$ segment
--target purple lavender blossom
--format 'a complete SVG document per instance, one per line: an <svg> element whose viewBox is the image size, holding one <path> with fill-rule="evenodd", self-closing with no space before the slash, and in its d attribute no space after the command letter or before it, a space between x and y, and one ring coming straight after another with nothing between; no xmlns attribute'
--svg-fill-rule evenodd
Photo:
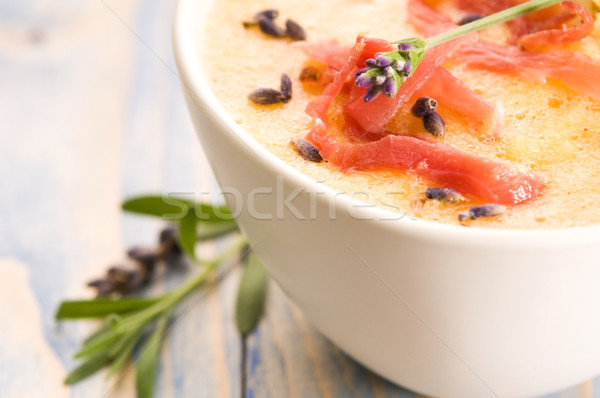
<svg viewBox="0 0 600 398"><path fill-rule="evenodd" d="M384 86L384 90L383 91L386 96L391 97L395 94L397 90L396 88L396 84L394 79L389 78L387 79L386 79L383 85Z"/></svg>
<svg viewBox="0 0 600 398"><path fill-rule="evenodd" d="M375 84L375 77L370 75L362 74L357 77L355 81L356 86L361 87L369 87Z"/></svg>
<svg viewBox="0 0 600 398"><path fill-rule="evenodd" d="M365 62L365 66L368 68L375 68L379 66L376 59L370 58L372 59L367 59Z"/></svg>
<svg viewBox="0 0 600 398"><path fill-rule="evenodd" d="M413 61L409 60L405 63L403 71L406 76L410 75L412 70L412 62Z"/></svg>
<svg viewBox="0 0 600 398"><path fill-rule="evenodd" d="M398 90L401 83L406 77L403 73L406 62L402 59L398 59L396 53L377 53L374 58L368 59L365 63L365 68L360 69L355 76L355 84L360 87L369 87L363 98L366 103L376 98L379 94L383 93L389 97L394 96Z"/></svg>
<svg viewBox="0 0 600 398"><path fill-rule="evenodd" d="M365 61L365 67L356 72L355 77L355 84L359 87L368 87L363 98L365 102L370 102L382 93L388 97L392 97L396 95L401 85L413 72L413 65L417 65L422 60L424 55L423 50L424 42L419 39L409 39L411 42L397 42L398 50L384 53L378 53L372 58Z"/></svg>
<svg viewBox="0 0 600 398"><path fill-rule="evenodd" d="M376 97L384 91L384 88L380 85L371 85L367 90L363 98L365 102L369 102L376 98Z"/></svg>
<svg viewBox="0 0 600 398"><path fill-rule="evenodd" d="M386 67L390 65L395 61L392 57L388 57L381 53L377 53L375 57L376 63L377 61L377 66L382 67Z"/></svg>
<svg viewBox="0 0 600 398"><path fill-rule="evenodd" d="M424 58L427 49L436 46L499 23L508 21L531 12L541 9L560 2L562 0L530 0L492 15L479 19L479 16L473 16L464 21L465 22L477 19L460 27L442 33L424 40L418 37L413 37L392 42L399 49L391 52L377 54L365 63L369 71L363 72L372 75L384 75L386 80L381 84L376 85L379 80L370 85L364 97L365 102L370 101L383 91L390 98L397 93L401 84L412 75ZM392 77L385 75L382 69L390 65L394 65L394 72Z"/></svg>

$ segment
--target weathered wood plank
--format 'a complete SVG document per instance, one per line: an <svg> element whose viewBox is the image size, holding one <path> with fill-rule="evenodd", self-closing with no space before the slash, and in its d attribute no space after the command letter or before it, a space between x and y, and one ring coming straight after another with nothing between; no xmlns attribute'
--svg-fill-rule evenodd
<svg viewBox="0 0 600 398"><path fill-rule="evenodd" d="M102 4L96 1L64 2L51 7L43 1L3 3L0 42L0 117L3 127L3 143L1 147L0 178L4 194L1 200L0 254L18 259L29 268L30 282L40 310L42 333L61 361L64 368L71 368L74 363L70 357L92 325L76 324L55 325L53 317L58 302L68 296L75 297L88 294L82 287L84 281L121 253L119 214L115 209L120 198L119 179L121 174L119 158L121 131L115 123L125 106L124 98L132 68L129 62L116 63L114 59L129 60L133 42L112 31L114 20L105 14ZM71 391L71 396L89 396L104 390L105 383L100 375ZM119 9L124 15L133 15L135 2L125 0ZM9 378L9 382L17 383L30 379L32 373L22 373Z"/></svg>
<svg viewBox="0 0 600 398"><path fill-rule="evenodd" d="M143 43L137 42L135 55L136 73L131 84L130 101L126 116L122 190L124 196L150 191L181 195L194 199L202 199L202 192L216 193L216 185L193 130L181 92L180 82L173 73L175 69L172 53L170 34L170 18L173 2L161 0L152 0L143 3L131 28ZM234 272L199 300L202 293L187 300L183 307L190 309L179 317L169 336L163 355L163 365L160 370L156 397L232 397L239 393L240 365L239 339L231 315L236 284L236 273ZM143 226L138 218L126 217L123 222L127 241L131 235L137 239ZM213 255L222 248L222 242L208 248L204 255Z"/></svg>

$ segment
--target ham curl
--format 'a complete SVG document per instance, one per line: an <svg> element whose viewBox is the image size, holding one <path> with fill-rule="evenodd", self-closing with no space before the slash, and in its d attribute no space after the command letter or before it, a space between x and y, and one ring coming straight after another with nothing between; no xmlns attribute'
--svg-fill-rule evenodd
<svg viewBox="0 0 600 398"><path fill-rule="evenodd" d="M430 37L458 27L456 26L449 17L426 4L421 0L409 0L407 9L409 17L408 20L417 30L419 32L426 37Z"/></svg>
<svg viewBox="0 0 600 398"><path fill-rule="evenodd" d="M594 29L594 21L589 11L579 4L569 1L565 1L560 4L567 10L567 19L571 19L572 16L580 16L583 22L577 26L568 27L565 25L535 32L524 35L518 38L517 43L520 48L527 51L540 51L545 49L550 46L559 46L575 42L587 36ZM555 22L549 26L558 26Z"/></svg>
<svg viewBox="0 0 600 398"><path fill-rule="evenodd" d="M580 53L559 50L540 53L533 53L523 52L513 47L504 47L490 43L480 42L461 49L454 57L455 61L465 64L471 67L497 72L523 76L528 79L544 83L549 77L559 80L565 85L579 94L586 95L600 102L600 80L594 77L600 75L600 62Z"/></svg>
<svg viewBox="0 0 600 398"><path fill-rule="evenodd" d="M522 49L528 51L542 51L552 47L560 46L575 42L587 36L594 29L594 21L589 11L583 6L572 1L564 1L558 4L533 12L507 22L512 34L508 43L517 45ZM498 12L524 2L524 0L454 0L458 8L469 13L488 15ZM580 17L583 23L572 26L567 26L568 22L572 21L574 17Z"/></svg>
<svg viewBox="0 0 600 398"><path fill-rule="evenodd" d="M352 78L361 61L370 57L372 52L382 45L382 41L360 38L351 51L347 63L324 90L322 95L307 105L306 113L314 119L315 123L307 137L319 150L322 157L342 171L381 170L392 170L412 173L428 180L437 185L448 187L456 190L465 196L484 201L502 204L516 204L531 200L540 195L544 188L544 180L535 174L520 171L502 162L459 151L445 144L435 141L426 140L404 134L398 135L387 133L378 138L374 137L372 141L356 142L345 130L331 127L328 113L333 100L338 96L349 80L354 89ZM370 112L365 108L374 101L363 104L363 112ZM435 65L428 73L435 70Z"/></svg>
<svg viewBox="0 0 600 398"><path fill-rule="evenodd" d="M436 66L429 71L429 79L416 90L412 94L408 102L413 103L420 97L426 96L434 98L448 109L461 115L467 120L474 133L484 136L496 137L501 134L503 127L502 118L495 106L440 66ZM370 115L363 109L367 106L373 109L374 105L365 105L363 99L364 89L353 86L350 90L350 95L345 110L346 114L356 122L361 131L353 135L362 139L380 137L386 133L383 129L365 134L365 124L371 121ZM301 48L312 58L324 63L337 71L341 69L340 59L348 60L350 49L333 42L325 42L323 43L310 43L302 44ZM368 39L357 62L358 66L368 58L372 58L377 52L391 51L396 49L384 40ZM377 102L381 108L377 115L384 113L386 105L394 100L381 96L371 102ZM400 105L404 105L403 101Z"/></svg>
<svg viewBox="0 0 600 398"><path fill-rule="evenodd" d="M427 141L411 136L388 135L377 141L366 143L343 143L335 140L328 136L326 126L320 125L310 132L308 139L319 148L322 157L343 171L384 170L394 170L413 173L437 185L451 188L466 196L488 202L502 204L516 204L530 200L541 193L545 183L540 177L533 174L520 172L503 163L475 155L459 151L445 144Z"/></svg>

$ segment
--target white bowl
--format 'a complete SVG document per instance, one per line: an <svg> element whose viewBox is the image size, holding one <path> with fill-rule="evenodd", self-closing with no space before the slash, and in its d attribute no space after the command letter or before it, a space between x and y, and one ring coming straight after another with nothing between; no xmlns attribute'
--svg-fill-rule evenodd
<svg viewBox="0 0 600 398"><path fill-rule="evenodd" d="M215 98L203 76L199 53L203 23L210 1L180 0L175 17L174 48L188 106L201 142L231 208L238 214L238 223L273 278L321 332L356 360L395 383L428 395L444 397L522 397L551 392L585 380L600 373L600 227L548 231L492 230L459 227L412 220L365 204L331 190L305 176L264 149L227 115ZM284 201L298 192L292 203Z"/></svg>

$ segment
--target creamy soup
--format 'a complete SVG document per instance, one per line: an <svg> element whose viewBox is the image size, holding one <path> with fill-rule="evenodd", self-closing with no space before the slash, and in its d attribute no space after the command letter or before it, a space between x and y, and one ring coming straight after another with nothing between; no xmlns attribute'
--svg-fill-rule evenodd
<svg viewBox="0 0 600 398"><path fill-rule="evenodd" d="M257 27L246 28L241 24L260 10L274 8L280 12L276 21L280 26L290 17L305 29L308 43L334 39L343 45L352 46L358 34L392 41L418 35L406 18L406 2L402 0L280 0L258 1L217 0L209 16L201 53L206 75L218 100L235 121L268 150L303 173L338 191L347 193L359 200L413 217L453 224L460 224L457 215L480 203L472 200L457 204L450 204L424 199L424 193L431 183L415 175L391 171L341 172L328 162L312 163L302 158L290 143L292 139L306 137L314 122L305 112L306 104L320 95L318 91L305 89L298 77L309 59L295 41L267 36ZM477 154L507 163L542 176L546 182L543 194L530 202L508 206L505 214L468 221L466 225L500 228L558 228L600 224L600 103L576 92L553 80L542 83L515 76L471 68L448 62L444 67L478 93L501 109L504 114L504 128L500 137L492 140L479 138L471 132L464 118L445 111L445 105L440 102L439 111L446 123L446 133L439 140L459 150ZM275 105L257 105L248 100L247 94L258 87L278 87L281 73L287 73L293 81L293 97L288 103ZM590 36L566 47L600 60L600 39ZM483 39L500 42L507 34L507 26L496 26L480 33ZM599 75L588 79L600 79Z"/></svg>

